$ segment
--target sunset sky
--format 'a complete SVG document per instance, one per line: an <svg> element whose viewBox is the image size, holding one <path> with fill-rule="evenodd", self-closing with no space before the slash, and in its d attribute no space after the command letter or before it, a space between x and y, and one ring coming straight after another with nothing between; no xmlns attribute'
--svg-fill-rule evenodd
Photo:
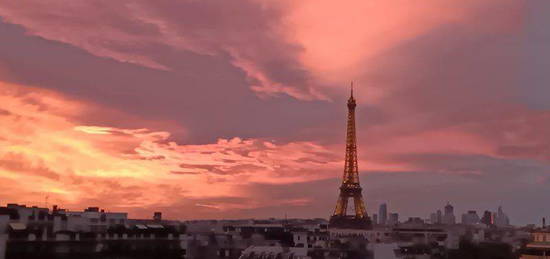
<svg viewBox="0 0 550 259"><path fill-rule="evenodd" d="M344 164L346 104L351 79L355 82L360 177L368 213L375 213L383 201L403 219L410 216L425 217L451 201L458 217L466 210L495 210L501 204L513 224L538 223L543 216L550 216L550 83L550 0L429 0L421 1L399 0L368 1L292 0L19 0L0 2L0 204L15 202L43 206L47 195L49 204L75 210L95 205L110 211L128 211L131 217L150 217L155 210L172 219L288 217L329 217L335 205Z"/></svg>

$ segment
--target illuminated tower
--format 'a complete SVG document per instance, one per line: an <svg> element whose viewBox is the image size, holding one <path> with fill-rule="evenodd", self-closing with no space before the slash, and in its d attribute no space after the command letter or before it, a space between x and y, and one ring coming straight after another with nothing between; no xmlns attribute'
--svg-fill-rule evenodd
<svg viewBox="0 0 550 259"><path fill-rule="evenodd" d="M334 213L331 217L329 225L335 228L349 228L368 229L372 228L371 221L367 214L362 196L362 188L360 187L358 171L357 156L356 130L355 127L355 111L356 103L353 94L353 85L352 83L351 95L347 102L348 112L346 143L345 165L342 183L339 196ZM348 215L347 212L349 199L353 199L354 215Z"/></svg>

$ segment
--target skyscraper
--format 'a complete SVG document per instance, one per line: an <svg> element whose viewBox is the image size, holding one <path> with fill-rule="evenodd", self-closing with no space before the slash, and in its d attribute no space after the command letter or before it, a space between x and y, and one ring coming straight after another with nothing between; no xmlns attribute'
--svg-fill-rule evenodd
<svg viewBox="0 0 550 259"><path fill-rule="evenodd" d="M379 224L382 225L386 225L387 221L387 205L386 203L382 203L379 207Z"/></svg>
<svg viewBox="0 0 550 259"><path fill-rule="evenodd" d="M337 228L350 228L369 229L373 227L370 219L367 214L362 195L362 189L359 182L358 166L357 161L357 147L355 121L355 114L356 102L353 96L353 85L352 83L351 95L347 102L348 114L346 141L346 151L344 172L340 192L334 212L330 219L329 226ZM355 210L355 215L347 215L348 200L353 199L353 203Z"/></svg>
<svg viewBox="0 0 550 259"><path fill-rule="evenodd" d="M399 224L399 214L397 213L390 213L388 219L386 223L387 223L387 225L391 226L395 226L395 225Z"/></svg>
<svg viewBox="0 0 550 259"><path fill-rule="evenodd" d="M501 206L500 207L499 205L498 210L494 218L494 224L497 226L501 227L508 226L509 224L509 220L508 216L504 213Z"/></svg>
<svg viewBox="0 0 550 259"><path fill-rule="evenodd" d="M433 224L438 224L437 214L435 213L431 213L430 216L430 223Z"/></svg>
<svg viewBox="0 0 550 259"><path fill-rule="evenodd" d="M493 216L491 212L486 210L483 215L483 216L480 221L482 223L488 225L493 225Z"/></svg>
<svg viewBox="0 0 550 259"><path fill-rule="evenodd" d="M462 215L462 221L461 219L462 224L474 225L479 223L480 221L480 219L475 210L471 210L466 213Z"/></svg>
<svg viewBox="0 0 550 259"><path fill-rule="evenodd" d="M442 223L444 224L451 225L456 223L456 221L454 213L454 207L448 203L447 204L444 209L443 221Z"/></svg>

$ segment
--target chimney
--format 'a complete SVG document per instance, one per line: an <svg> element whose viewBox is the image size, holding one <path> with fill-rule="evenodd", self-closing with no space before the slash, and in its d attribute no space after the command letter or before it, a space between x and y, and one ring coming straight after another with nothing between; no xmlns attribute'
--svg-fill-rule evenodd
<svg viewBox="0 0 550 259"><path fill-rule="evenodd" d="M153 220L156 221L161 221L162 219L162 213L160 212L154 212Z"/></svg>

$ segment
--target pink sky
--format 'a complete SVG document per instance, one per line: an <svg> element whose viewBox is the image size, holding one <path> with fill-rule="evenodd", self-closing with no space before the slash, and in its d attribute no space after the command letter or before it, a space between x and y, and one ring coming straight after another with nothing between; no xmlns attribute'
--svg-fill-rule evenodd
<svg viewBox="0 0 550 259"><path fill-rule="evenodd" d="M548 47L550 36L544 29L550 22L540 10L550 10L550 6L541 0L525 3L510 0L464 1L351 1L344 3L329 1L122 1L78 0L67 2L37 0L7 1L0 8L0 164L1 201L42 205L47 195L50 203L73 209L96 205L114 211L129 211L133 217L149 217L153 211L163 210L170 219L280 217L286 213L294 217L328 217L336 200L338 182L343 170L346 102L351 79L356 82L358 132L361 179L369 213L375 212L382 201L404 216L426 216L450 200L460 212L470 209L484 210L503 205L515 222L530 223L550 212L539 205L549 193L550 119L548 76L542 68L550 62Z"/></svg>

